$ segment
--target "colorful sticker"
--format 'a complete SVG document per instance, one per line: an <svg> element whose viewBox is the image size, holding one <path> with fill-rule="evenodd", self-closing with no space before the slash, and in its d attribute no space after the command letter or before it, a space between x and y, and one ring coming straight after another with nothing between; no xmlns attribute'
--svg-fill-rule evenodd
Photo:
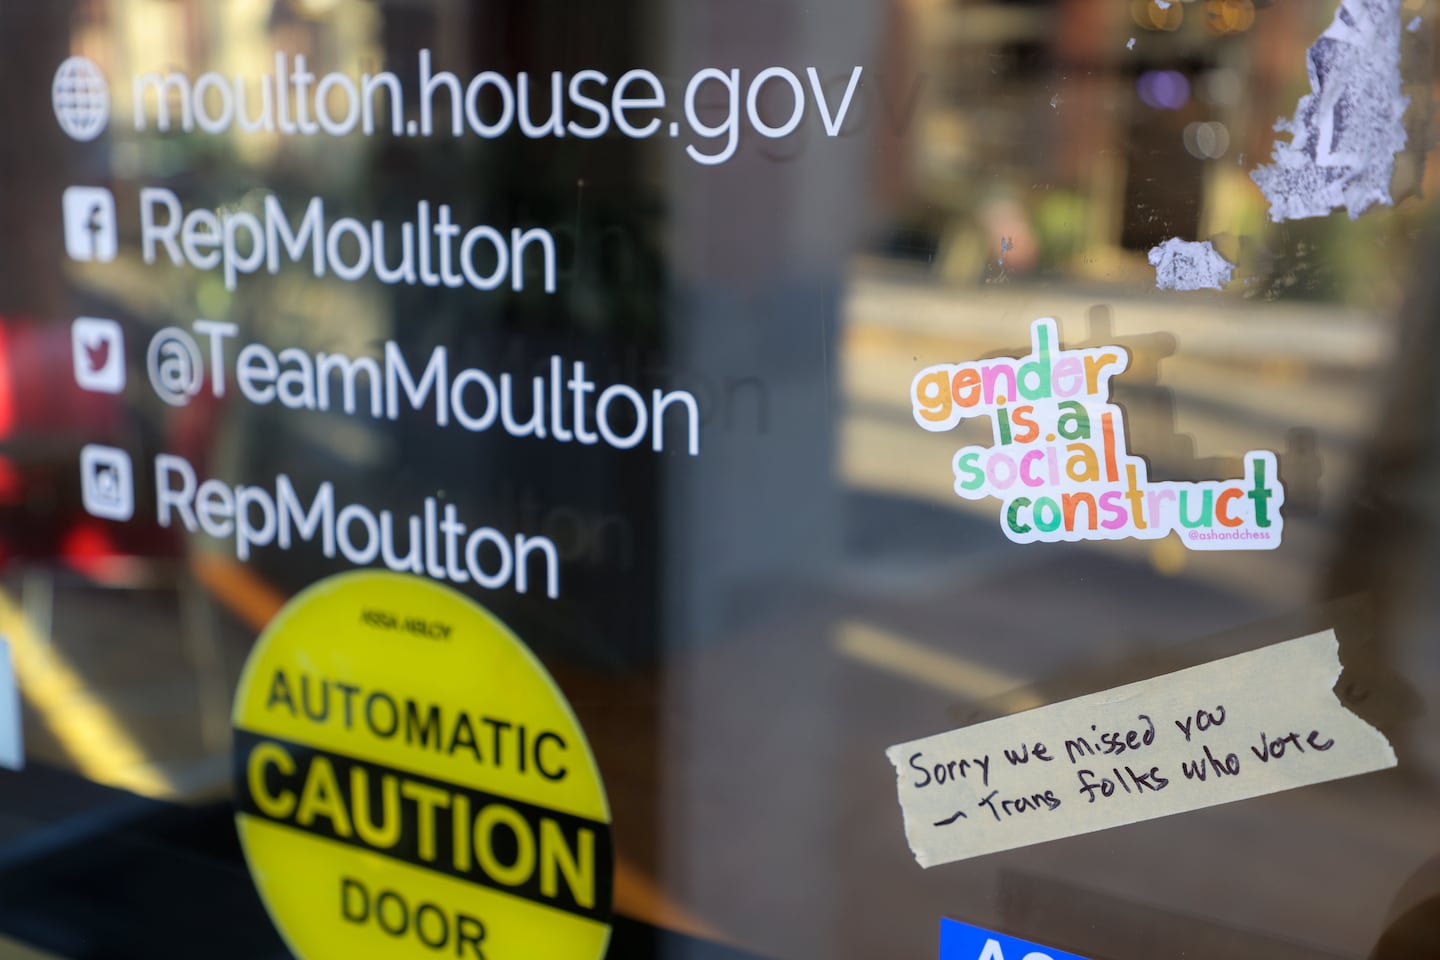
<svg viewBox="0 0 1440 960"><path fill-rule="evenodd" d="M941 920L939 960L1087 960L1082 957L1027 941L997 933L947 918Z"/></svg>
<svg viewBox="0 0 1440 960"><path fill-rule="evenodd" d="M1031 324L1032 350L1026 356L930 366L919 372L910 386L914 421L931 433L952 430L964 420L988 415L992 422L993 446L964 446L953 456L954 491L965 500L1000 499L1000 527L1015 543L1163 538L1174 531L1190 550L1274 549L1282 541L1284 492L1273 452L1252 450L1243 457L1245 476L1235 481L1151 482L1145 461L1126 450L1123 410L1109 402L1111 379L1128 368L1129 352L1121 346L1061 350L1055 318L1040 318Z"/></svg>
<svg viewBox="0 0 1440 960"><path fill-rule="evenodd" d="M561 691L530 650L498 620L457 591L420 578L370 571L340 575L312 587L287 604L259 639L242 675L234 710L238 830L252 874L271 917L297 957L303 960L347 960L354 957L597 960L608 947L613 869L608 804L589 744Z"/></svg>

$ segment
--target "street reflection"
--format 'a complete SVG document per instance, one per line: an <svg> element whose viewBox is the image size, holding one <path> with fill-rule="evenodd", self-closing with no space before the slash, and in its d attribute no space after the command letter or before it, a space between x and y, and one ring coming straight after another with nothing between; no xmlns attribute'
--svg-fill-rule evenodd
<svg viewBox="0 0 1440 960"><path fill-rule="evenodd" d="M1440 688L1434 629L1433 431L1397 421L1397 394L1414 387L1413 420L1428 410L1434 294L1421 228L1440 183L1422 105L1434 85L1431 24L1401 36L1410 146L1396 157L1392 207L1274 225L1250 176L1308 85L1304 52L1334 15L1333 4L1060 0L1016 3L848 0L837 5L636 3L580 13L557 1L517 8L422 0L101 0L33 12L0 5L0 24L36 37L15 66L39 90L66 55L88 56L112 79L167 69L262 76L280 48L326 70L371 71L430 50L453 69L691 68L756 64L776 53L813 67L832 99L865 62L850 121L833 141L808 125L792 140L743 139L727 167L705 170L661 146L610 139L529 144L159 133L119 124L86 152L44 145L18 158L0 221L28 237L0 262L0 629L16 654L32 761L153 797L196 804L229 796L230 702L249 645L287 598L344 563L265 549L242 565L204 538L161 529L147 504L124 530L83 514L73 466L81 444L97 441L184 457L205 475L249 483L283 470L309 491L325 480L390 507L433 494L556 541L565 585L563 601L474 592L535 648L575 706L612 794L620 913L769 956L930 956L940 915L1011 926L1101 956L1360 957L1380 936L1399 887L1440 844L1434 782L1440 751L1430 705ZM1352 673L1339 696L1395 736L1403 769L922 871L906 850L885 746L1288 639L1335 622ZM124 399L74 395L68 329L75 316L113 317L139 345L164 327L223 321L273 347L372 356L392 339L421 355L439 345L517 375L543 370L552 355L583 357L597 376L696 394L701 456L648 460L437 434L414 422L261 409L204 393L178 408L137 387ZM1276 551L1191 551L1176 539L1017 545L1003 536L995 502L956 497L950 463L957 447L990 441L987 420L928 434L911 417L908 386L924 366L1023 354L1036 318L1055 317L1066 348L1121 344L1131 357L1112 394L1154 481L1241 477L1246 450L1274 451L1286 491L1284 541ZM289 269L228 288L219 274L144 263L137 231L123 228L114 263L63 260L58 197L77 182L113 189L123 208L142 186L165 185L192 207L243 209L322 193L393 224L427 197L480 217L549 225L559 243L557 291L502 289L487 297L346 282ZM1211 241L1236 272L1222 290L1158 291L1149 249L1173 238ZM54 128L49 101L5 107L17 127ZM131 88L115 83L113 116L134 117Z"/></svg>

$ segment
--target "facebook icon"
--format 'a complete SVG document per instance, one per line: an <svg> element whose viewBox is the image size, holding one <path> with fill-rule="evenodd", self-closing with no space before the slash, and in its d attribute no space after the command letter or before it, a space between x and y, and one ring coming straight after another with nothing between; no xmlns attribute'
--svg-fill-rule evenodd
<svg viewBox="0 0 1440 960"><path fill-rule="evenodd" d="M117 256L117 236L115 203L113 194L105 188L76 186L65 189L63 197L64 230L66 251L71 258L81 261L112 262Z"/></svg>

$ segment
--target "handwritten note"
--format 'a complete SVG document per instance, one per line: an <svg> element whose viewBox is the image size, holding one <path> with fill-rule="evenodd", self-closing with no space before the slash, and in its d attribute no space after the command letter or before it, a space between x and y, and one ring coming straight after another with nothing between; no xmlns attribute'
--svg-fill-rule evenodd
<svg viewBox="0 0 1440 960"><path fill-rule="evenodd" d="M886 752L895 768L907 839L918 862L925 867L1392 767L1397 758L1383 735L1343 707L1331 691L1341 671L1335 634L1326 631L1144 681L891 747Z"/></svg>

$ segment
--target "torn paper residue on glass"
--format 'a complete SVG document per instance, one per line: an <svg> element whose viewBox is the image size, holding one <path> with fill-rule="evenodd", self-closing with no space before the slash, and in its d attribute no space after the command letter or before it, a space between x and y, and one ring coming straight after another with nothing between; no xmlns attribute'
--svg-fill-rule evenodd
<svg viewBox="0 0 1440 960"><path fill-rule="evenodd" d="M1231 278L1234 266L1217 252L1210 241L1195 242L1172 238L1151 249L1148 255L1149 263L1156 268L1156 286L1163 290L1193 291L1203 289L1221 289Z"/></svg>
<svg viewBox="0 0 1440 960"><path fill-rule="evenodd" d="M1271 165L1259 167L1250 175L1270 203L1270 218L1275 222L1326 215L1343 206L1353 219L1374 204L1392 204L1389 188L1396 153L1404 149L1407 136L1401 119L1409 100L1402 95L1399 56L1402 0L1342 0L1334 20L1307 53L1307 70L1313 93L1301 97L1292 120L1281 119L1274 129L1292 134L1291 142L1275 141Z"/></svg>

